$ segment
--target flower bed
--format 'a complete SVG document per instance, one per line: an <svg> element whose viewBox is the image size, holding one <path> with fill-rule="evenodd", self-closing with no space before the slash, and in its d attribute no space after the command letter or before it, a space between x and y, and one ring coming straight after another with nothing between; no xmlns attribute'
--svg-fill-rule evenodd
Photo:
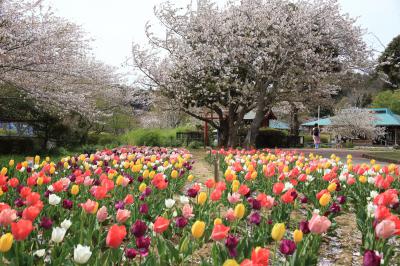
<svg viewBox="0 0 400 266"><path fill-rule="evenodd" d="M313 265L317 264L319 247L326 234L332 234L337 227L335 219L339 214L352 212L356 214L358 228L362 234L362 243L360 247L365 265L391 264L394 245L388 242L400 235L399 202L398 198L400 170L398 166L390 165L382 167L376 164L353 165L350 155L345 164L336 156L325 158L311 155L307 157L293 151L255 151L225 150L213 151L213 156L219 154L224 176L223 180L216 183L211 177L203 184L199 184L190 172L192 165L191 156L187 150L141 147L126 147L113 150L106 150L90 155L71 156L54 163L48 158L35 157L32 162L11 162L3 167L0 174L0 221L2 233L0 240L1 263L13 265L36 264L71 265L75 263L93 265L131 264L156 265L200 264L205 265Z"/></svg>

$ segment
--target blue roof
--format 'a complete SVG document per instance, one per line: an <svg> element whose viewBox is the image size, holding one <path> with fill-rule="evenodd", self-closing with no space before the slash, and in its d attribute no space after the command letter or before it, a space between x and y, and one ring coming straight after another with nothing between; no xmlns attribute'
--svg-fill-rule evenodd
<svg viewBox="0 0 400 266"><path fill-rule="evenodd" d="M378 126L400 126L400 116L396 114L393 113L390 109L386 108L370 108L368 109L374 111L376 118L375 125ZM321 126L328 126L331 124L331 120L328 116L328 118L322 118L324 119L310 121L302 124L302 126L309 127L314 126L315 123L317 123Z"/></svg>
<svg viewBox="0 0 400 266"><path fill-rule="evenodd" d="M290 128L288 124L282 121L276 120L269 120L269 128L280 129L288 129Z"/></svg>

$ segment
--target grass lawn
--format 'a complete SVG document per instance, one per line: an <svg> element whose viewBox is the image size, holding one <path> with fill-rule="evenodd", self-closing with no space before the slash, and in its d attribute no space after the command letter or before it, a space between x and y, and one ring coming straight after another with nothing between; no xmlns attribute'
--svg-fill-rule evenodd
<svg viewBox="0 0 400 266"><path fill-rule="evenodd" d="M378 160L381 159L387 160L391 160L400 161L400 150L396 151L381 151L383 152L378 151L374 152L369 152L365 154L369 156L370 156Z"/></svg>

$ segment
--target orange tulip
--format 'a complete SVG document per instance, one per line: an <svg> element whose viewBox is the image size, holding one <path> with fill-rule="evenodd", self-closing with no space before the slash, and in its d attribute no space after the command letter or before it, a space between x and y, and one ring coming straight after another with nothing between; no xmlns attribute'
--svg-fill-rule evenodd
<svg viewBox="0 0 400 266"><path fill-rule="evenodd" d="M127 233L126 228L125 226L121 225L122 226L115 225L111 226L109 230L106 239L106 245L112 248L118 248L121 244Z"/></svg>
<svg viewBox="0 0 400 266"><path fill-rule="evenodd" d="M33 230L32 221L23 219L22 219L17 222L13 222L11 225L11 231L15 240L19 241L20 240L25 240L31 232Z"/></svg>
<svg viewBox="0 0 400 266"><path fill-rule="evenodd" d="M162 233L167 230L170 222L169 220L161 216L159 216L154 223L154 224L153 228L154 232L158 233Z"/></svg>
<svg viewBox="0 0 400 266"><path fill-rule="evenodd" d="M230 229L230 227L228 227L222 224L218 224L214 226L211 237L214 240L218 241L223 239L226 238Z"/></svg>

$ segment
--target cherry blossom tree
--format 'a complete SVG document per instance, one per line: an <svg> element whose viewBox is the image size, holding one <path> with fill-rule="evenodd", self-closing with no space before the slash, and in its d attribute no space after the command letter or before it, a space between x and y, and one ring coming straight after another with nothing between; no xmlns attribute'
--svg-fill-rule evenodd
<svg viewBox="0 0 400 266"><path fill-rule="evenodd" d="M23 96L29 98L45 112L61 117L72 112L77 113L89 121L98 121L107 113L97 108L96 102L99 98L112 102L116 101L121 94L117 85L120 80L113 68L95 60L90 51L90 40L80 27L68 21L53 14L50 8L46 8L41 1L23 0L0 0L0 86L6 84L11 85L21 92Z"/></svg>
<svg viewBox="0 0 400 266"><path fill-rule="evenodd" d="M169 2L164 3L155 13L165 31L165 35L161 37L155 35L150 24L145 28L149 42L147 49L142 49L135 44L133 51L134 64L144 75L140 83L146 87L159 90L172 100L176 102L176 106L193 117L206 121L219 130L220 136L220 145L236 146L237 142L237 132L242 125L244 115L255 108L256 114L246 138L248 145L254 144L259 128L267 110L275 103L288 95L300 95L305 92L311 96L321 94L319 83L333 72L349 70L365 58L365 48L361 38L361 31L348 16L341 14L337 2L333 0L315 1L244 0L239 2L228 2L224 8L220 9L209 0L199 0L196 7L189 5L187 9L177 8ZM214 112L218 117L218 123L204 116L197 110Z"/></svg>
<svg viewBox="0 0 400 266"><path fill-rule="evenodd" d="M373 111L367 109L357 108L350 108L346 109L343 109L337 112L335 116L331 117L331 124L328 130L335 135L339 135L346 138L353 139L359 138L370 139L374 140L385 135L385 128L383 127L376 126L377 118Z"/></svg>

